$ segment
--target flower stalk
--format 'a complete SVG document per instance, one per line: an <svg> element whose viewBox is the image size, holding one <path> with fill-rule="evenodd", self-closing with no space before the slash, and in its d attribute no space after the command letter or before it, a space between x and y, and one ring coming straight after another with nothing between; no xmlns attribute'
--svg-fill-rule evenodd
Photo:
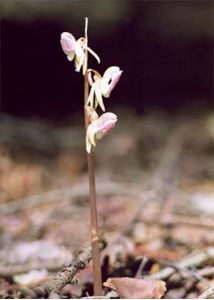
<svg viewBox="0 0 214 300"><path fill-rule="evenodd" d="M85 36L77 39L69 32L62 32L60 42L64 53L67 57L69 61L74 61L75 70L79 73L82 68L82 73L84 77L84 116L85 122L86 142L87 162L88 166L90 203L91 223L91 231L92 253L93 264L94 286L94 296L102 296L102 281L100 255L97 209L96 198L96 191L94 169L94 151L97 141L107 134L115 125L117 121L117 116L113 113L109 112L105 112L104 98L109 98L112 91L115 87L120 79L122 72L118 66L110 66L104 73L102 77L99 72L93 69L88 69L88 55L89 53L95 57L100 64L100 58L92 49L88 47L88 18L85 18ZM104 112L100 117L96 111L99 107Z"/></svg>
<svg viewBox="0 0 214 300"><path fill-rule="evenodd" d="M87 159L89 179L89 186L90 202L91 224L91 231L92 253L92 259L94 279L94 296L102 296L102 279L101 270L100 255L99 242L98 219L97 213L96 194L95 178L94 171L94 152L87 153ZM84 76L84 105L85 125L86 133L90 122L87 109L87 104L89 93L89 89L88 76L87 71ZM88 43L87 31L88 29L88 18L85 18L85 34L86 46ZM88 68L88 54L86 49L85 53L86 67L86 71Z"/></svg>

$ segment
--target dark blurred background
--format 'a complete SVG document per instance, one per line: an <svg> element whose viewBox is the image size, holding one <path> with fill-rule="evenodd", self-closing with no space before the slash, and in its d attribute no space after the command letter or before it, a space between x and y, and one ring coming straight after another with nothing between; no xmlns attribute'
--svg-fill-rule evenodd
<svg viewBox="0 0 214 300"><path fill-rule="evenodd" d="M89 16L89 45L101 58L101 65L97 65L94 59L90 56L90 66L102 72L110 65L118 65L124 72L118 87L114 91L109 102L108 110L112 110L114 105L119 106L131 106L139 113L149 110L159 108L170 112L192 106L208 109L212 108L212 71L213 66L212 17L213 1L116 1L14 0L1 0L1 67L2 71L1 86L1 108L3 112L22 117L36 117L51 120L61 120L68 117L73 113L82 110L83 100L83 77L74 72L73 63L69 63L62 51L59 43L61 31L70 31L77 39L84 34L84 17Z"/></svg>

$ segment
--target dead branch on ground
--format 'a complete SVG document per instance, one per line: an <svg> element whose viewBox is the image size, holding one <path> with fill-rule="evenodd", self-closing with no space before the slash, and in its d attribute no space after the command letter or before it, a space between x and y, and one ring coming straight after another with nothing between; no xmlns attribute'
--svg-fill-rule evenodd
<svg viewBox="0 0 214 300"><path fill-rule="evenodd" d="M19 295L19 298L31 298L29 299L41 298L45 297L45 298L51 294L54 294L55 296L59 295L62 288L67 284L71 283L75 276L77 272L84 269L89 262L91 260L92 256L91 246L80 252L70 265L63 269L54 276L46 283L38 287L30 289L22 289ZM106 243L104 240L100 241L100 249L102 250L106 247Z"/></svg>
<svg viewBox="0 0 214 300"><path fill-rule="evenodd" d="M13 202L5 203L0 205L0 215L15 213L20 211L26 208L37 206L41 204L47 203L51 203L65 200L66 201L70 200L71 198L84 197L88 196L88 185L84 184L79 184L72 187L64 188L50 191L39 195L31 196L17 200ZM99 195L104 196L108 196L117 194L128 195L139 197L139 191L134 187L126 187L128 186L123 184L110 182L106 182L104 183L99 183L97 189Z"/></svg>
<svg viewBox="0 0 214 300"><path fill-rule="evenodd" d="M45 269L52 272L57 271L62 267L62 263L60 263L60 261L54 261L50 262L45 262L31 263L33 262L23 264L15 265L6 265L0 266L0 277L9 278L10 278L15 275L29 272L30 271L36 269Z"/></svg>
<svg viewBox="0 0 214 300"><path fill-rule="evenodd" d="M165 215L164 218L161 219L161 224L164 225L184 225L200 227L205 227L213 229L214 227L214 221L210 218L193 218L184 216L180 216L172 213L173 214L167 215Z"/></svg>
<svg viewBox="0 0 214 300"><path fill-rule="evenodd" d="M198 253L189 255L189 256L184 258L179 262L177 264L177 268L185 269L193 267L198 267L209 260L214 258L214 249L213 247L209 247L209 248L205 250ZM166 279L172 275L176 272L176 268L170 267L168 267L156 273L151 275L150 277L154 279L161 280L162 280Z"/></svg>
<svg viewBox="0 0 214 300"><path fill-rule="evenodd" d="M210 287L201 294L198 298L199 299L213 299L214 297L214 285L213 285Z"/></svg>

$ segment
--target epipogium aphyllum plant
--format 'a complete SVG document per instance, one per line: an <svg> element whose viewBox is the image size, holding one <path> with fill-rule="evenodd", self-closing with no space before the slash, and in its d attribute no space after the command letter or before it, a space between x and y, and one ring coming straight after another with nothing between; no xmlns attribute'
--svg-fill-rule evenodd
<svg viewBox="0 0 214 300"><path fill-rule="evenodd" d="M118 66L110 66L104 73L102 77L99 72L93 69L88 69L88 52L100 63L100 58L92 49L88 47L88 18L85 18L85 36L76 40L72 34L67 32L62 32L60 41L64 53L66 54L69 61L74 61L75 69L78 72L82 71L84 78L84 109L86 138L86 147L88 168L89 180L90 206L91 218L91 231L92 253L94 284L94 294L98 296L102 295L102 283L100 257L98 223L97 215L96 194L94 167L94 151L97 141L110 131L115 125L117 121L117 116L111 112L105 112L105 107L103 98L109 98L112 91L120 79L122 72ZM99 107L104 113L100 116L98 115L97 110Z"/></svg>

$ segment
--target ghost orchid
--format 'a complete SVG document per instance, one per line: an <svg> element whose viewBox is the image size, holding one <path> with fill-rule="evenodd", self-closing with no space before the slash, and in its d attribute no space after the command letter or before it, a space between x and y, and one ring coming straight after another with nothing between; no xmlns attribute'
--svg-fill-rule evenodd
<svg viewBox="0 0 214 300"><path fill-rule="evenodd" d="M89 186L91 221L92 263L93 261L94 288L94 295L99 297L103 294L102 285L102 276L100 260L100 243L98 225L95 182L94 165L94 154L92 151L96 145L97 141L109 132L116 125L117 117L115 114L110 112L104 113L100 116L97 113L96 109L100 107L102 111L105 111L105 107L103 102L103 98L109 98L112 91L115 87L120 79L122 72L118 66L112 66L107 69L102 76L95 70L88 68L88 54L91 53L100 64L100 59L95 52L88 47L88 19L86 16L85 21L85 35L77 40L70 32L62 32L60 41L63 52L65 53L69 61L74 61L75 70L78 72L82 72L84 79L84 114L86 134L86 143L87 159L89 182Z"/></svg>
<svg viewBox="0 0 214 300"><path fill-rule="evenodd" d="M96 146L96 140L100 139L112 129L115 125L117 121L117 117L114 113L108 112L106 113L105 113L98 118L91 122L92 123L88 126L86 134L86 149L89 154L91 151L92 146Z"/></svg>
<svg viewBox="0 0 214 300"><path fill-rule="evenodd" d="M91 88L87 103L87 105L93 108L94 110L99 105L104 112L105 108L102 97L109 98L112 91L117 84L121 76L122 72L119 67L115 66L110 66L105 72L103 76L102 76L96 71L92 69L87 70L89 73L88 77L89 83L91 86ZM92 77L92 71L94 74L93 80Z"/></svg>
<svg viewBox="0 0 214 300"><path fill-rule="evenodd" d="M83 74L87 73L86 72L87 67L86 58L86 54L85 49L89 52L97 59L98 63L100 63L100 59L96 53L90 48L87 45L86 39L82 37L77 40L75 38L72 34L67 32L62 32L60 41L62 48L63 52L67 55L68 60L71 61L74 59L75 69L78 73L80 70L82 66L83 68Z"/></svg>

